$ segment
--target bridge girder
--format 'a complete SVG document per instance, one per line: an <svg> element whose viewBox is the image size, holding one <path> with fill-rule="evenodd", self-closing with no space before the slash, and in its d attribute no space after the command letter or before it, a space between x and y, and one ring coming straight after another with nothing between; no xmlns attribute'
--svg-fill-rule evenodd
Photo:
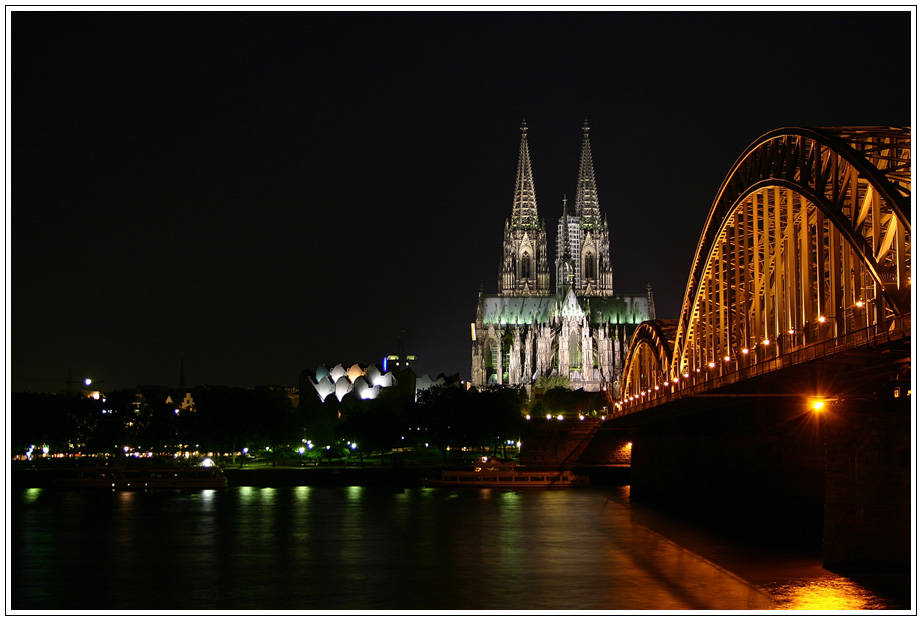
<svg viewBox="0 0 922 621"><path fill-rule="evenodd" d="M907 128L873 127L838 127L834 128L782 128L764 135L746 149L728 173L708 216L691 270L680 316L671 372L675 376L715 363L743 364L742 355L768 358L788 350L874 324L883 325L911 311L911 131Z"/></svg>
<svg viewBox="0 0 922 621"><path fill-rule="evenodd" d="M621 399L628 399L632 396L648 390L664 389L670 380L670 370L677 325L677 320L648 320L638 325L633 334L625 361L621 385Z"/></svg>
<svg viewBox="0 0 922 621"><path fill-rule="evenodd" d="M653 327L638 330L625 363L622 395L648 390L654 382L640 379L654 372L667 380L712 369L718 374L871 326L887 327L911 313L911 129L894 127L840 127L812 128L786 127L764 134L744 151L727 174L708 215L691 269L668 368L662 367L663 356Z"/></svg>

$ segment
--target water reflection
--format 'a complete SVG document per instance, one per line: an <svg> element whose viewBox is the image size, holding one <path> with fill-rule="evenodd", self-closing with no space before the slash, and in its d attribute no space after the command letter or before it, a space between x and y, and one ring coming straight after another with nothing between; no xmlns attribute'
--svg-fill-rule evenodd
<svg viewBox="0 0 922 621"><path fill-rule="evenodd" d="M674 530L631 507L624 490L523 491L410 489L400 493L370 488L241 488L203 492L93 493L24 490L13 497L11 544L13 609L206 610L850 610L895 608L873 591L818 567L805 568L782 558L767 565L767 557L734 547L724 550L695 529Z"/></svg>
<svg viewBox="0 0 922 621"><path fill-rule="evenodd" d="M783 584L768 587L775 600L775 608L781 610L811 610L834 611L861 610L880 610L889 608L888 601L842 575L809 580L798 580Z"/></svg>

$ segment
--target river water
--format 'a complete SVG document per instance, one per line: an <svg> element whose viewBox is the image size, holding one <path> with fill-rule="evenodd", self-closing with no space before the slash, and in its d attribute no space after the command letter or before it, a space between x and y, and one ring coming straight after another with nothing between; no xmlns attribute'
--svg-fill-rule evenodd
<svg viewBox="0 0 922 621"><path fill-rule="evenodd" d="M208 610L317 611L488 611L880 609L910 608L909 577L895 577L874 586L824 570L815 551L793 551L727 541L715 534L690 528L650 509L631 505L627 487L541 491L287 487L277 488L233 487L224 490L125 492L85 490L20 489L9 492L8 603L13 611L44 610L204 611Z"/></svg>

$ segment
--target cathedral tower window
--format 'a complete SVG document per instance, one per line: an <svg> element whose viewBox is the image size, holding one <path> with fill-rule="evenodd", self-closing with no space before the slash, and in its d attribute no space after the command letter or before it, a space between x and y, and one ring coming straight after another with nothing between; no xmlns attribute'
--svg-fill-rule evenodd
<svg viewBox="0 0 922 621"><path fill-rule="evenodd" d="M522 256L520 262L520 278L525 279L529 279L532 277L531 272L531 259L529 253L525 252Z"/></svg>

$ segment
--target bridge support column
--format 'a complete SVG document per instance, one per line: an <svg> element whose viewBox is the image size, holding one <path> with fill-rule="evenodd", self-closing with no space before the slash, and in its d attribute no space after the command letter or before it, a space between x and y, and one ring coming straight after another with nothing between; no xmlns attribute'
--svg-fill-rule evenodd
<svg viewBox="0 0 922 621"><path fill-rule="evenodd" d="M910 398L903 393L898 397L874 401L831 404L824 415L825 431L825 499L823 557L825 566L834 569L885 569L908 570L911 563L911 421Z"/></svg>
<svg viewBox="0 0 922 621"><path fill-rule="evenodd" d="M631 499L664 506L683 517L725 530L736 530L780 543L796 539L803 542L813 542L818 550L821 537L823 502L823 435L818 421L811 419L803 399L701 398L691 404L675 405L674 415L635 427L631 466Z"/></svg>

